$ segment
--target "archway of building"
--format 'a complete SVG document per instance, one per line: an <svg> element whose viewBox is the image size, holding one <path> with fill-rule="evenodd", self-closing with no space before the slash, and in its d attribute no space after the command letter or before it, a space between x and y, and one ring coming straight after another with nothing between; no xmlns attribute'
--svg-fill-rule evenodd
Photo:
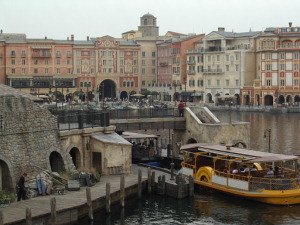
<svg viewBox="0 0 300 225"><path fill-rule="evenodd" d="M243 148L247 148L247 145L244 143L240 141L236 142L233 146L234 147Z"/></svg>
<svg viewBox="0 0 300 225"><path fill-rule="evenodd" d="M79 148L73 147L70 151L69 153L72 159L74 166L75 164L76 169L80 168L81 162L80 151L77 149Z"/></svg>
<svg viewBox="0 0 300 225"><path fill-rule="evenodd" d="M264 105L267 106L272 106L273 104L273 96L269 95L266 95L264 98Z"/></svg>
<svg viewBox="0 0 300 225"><path fill-rule="evenodd" d="M197 143L197 142L194 138L190 138L189 140L188 138L187 144Z"/></svg>
<svg viewBox="0 0 300 225"><path fill-rule="evenodd" d="M235 98L235 103L236 105L240 105L240 95L238 94L233 95L237 98Z"/></svg>
<svg viewBox="0 0 300 225"><path fill-rule="evenodd" d="M128 99L128 95L126 91L122 91L120 94L120 99L123 100Z"/></svg>
<svg viewBox="0 0 300 225"><path fill-rule="evenodd" d="M282 104L285 103L285 99L283 95L280 95L278 98L278 104Z"/></svg>
<svg viewBox="0 0 300 225"><path fill-rule="evenodd" d="M291 95L288 95L286 98L286 103L293 103L293 99Z"/></svg>
<svg viewBox="0 0 300 225"><path fill-rule="evenodd" d="M6 162L2 160L0 160L0 190L5 190L11 192L15 192L13 185L12 179L9 168Z"/></svg>
<svg viewBox="0 0 300 225"><path fill-rule="evenodd" d="M116 98L116 86L115 82L109 79L105 79L107 80L103 80L100 84L100 87L101 99L106 98ZM105 96L102 96L103 95Z"/></svg>
<svg viewBox="0 0 300 225"><path fill-rule="evenodd" d="M258 106L260 106L260 96L261 95L257 94L255 96L255 104Z"/></svg>
<svg viewBox="0 0 300 225"><path fill-rule="evenodd" d="M212 96L209 92L206 96L206 103L212 103Z"/></svg>
<svg viewBox="0 0 300 225"><path fill-rule="evenodd" d="M244 99L245 105L249 105L250 103L250 96L248 95L244 95Z"/></svg>
<svg viewBox="0 0 300 225"><path fill-rule="evenodd" d="M49 157L51 170L53 172L64 172L65 170L64 164L63 160L61 156L58 152L55 151L51 153Z"/></svg>
<svg viewBox="0 0 300 225"><path fill-rule="evenodd" d="M294 98L294 102L298 104L299 106L300 99L299 95L296 95Z"/></svg>

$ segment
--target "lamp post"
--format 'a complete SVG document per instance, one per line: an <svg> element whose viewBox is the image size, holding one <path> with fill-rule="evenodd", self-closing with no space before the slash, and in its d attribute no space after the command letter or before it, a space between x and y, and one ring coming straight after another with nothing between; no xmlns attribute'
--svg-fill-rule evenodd
<svg viewBox="0 0 300 225"><path fill-rule="evenodd" d="M173 81L173 85L175 90L174 91L174 96L173 97L175 107L176 105L176 89L177 85L176 81Z"/></svg>
<svg viewBox="0 0 300 225"><path fill-rule="evenodd" d="M271 152L271 129L269 128L270 129L266 129L264 132L264 136L263 136L265 140L268 136L268 152Z"/></svg>

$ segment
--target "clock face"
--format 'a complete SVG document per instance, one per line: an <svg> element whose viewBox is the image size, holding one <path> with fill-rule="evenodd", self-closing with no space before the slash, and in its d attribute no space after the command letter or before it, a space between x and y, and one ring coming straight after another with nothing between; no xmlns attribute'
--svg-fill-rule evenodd
<svg viewBox="0 0 300 225"><path fill-rule="evenodd" d="M106 40L108 41L105 41L105 46L110 46L110 41Z"/></svg>

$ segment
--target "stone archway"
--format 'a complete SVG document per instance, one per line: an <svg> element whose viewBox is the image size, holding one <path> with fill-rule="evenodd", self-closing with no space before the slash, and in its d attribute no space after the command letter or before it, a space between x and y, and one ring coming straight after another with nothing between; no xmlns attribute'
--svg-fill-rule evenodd
<svg viewBox="0 0 300 225"><path fill-rule="evenodd" d="M79 148L73 147L70 151L69 153L72 159L72 161L76 169L80 168L81 162L80 151L77 149Z"/></svg>
<svg viewBox="0 0 300 225"><path fill-rule="evenodd" d="M190 138L189 140L188 138L187 144L197 143L197 142L194 138Z"/></svg>
<svg viewBox="0 0 300 225"><path fill-rule="evenodd" d="M65 168L62 156L58 153L58 152L54 151L50 154L49 158L51 170L53 172L64 172L65 170Z"/></svg>
<svg viewBox="0 0 300 225"><path fill-rule="evenodd" d="M206 101L204 102L208 103L212 103L212 96L209 92L206 96Z"/></svg>
<svg viewBox="0 0 300 225"><path fill-rule="evenodd" d="M260 96L261 95L257 94L255 96L255 104L258 106L260 106Z"/></svg>
<svg viewBox="0 0 300 225"><path fill-rule="evenodd" d="M284 104L285 103L285 99L283 95L280 95L278 98L278 104Z"/></svg>
<svg viewBox="0 0 300 225"><path fill-rule="evenodd" d="M107 79L102 81L99 87L101 95L101 99L106 98L116 98L116 85L114 81L109 79ZM105 96L102 96L103 95Z"/></svg>
<svg viewBox="0 0 300 225"><path fill-rule="evenodd" d="M273 96L269 95L266 95L264 98L264 105L267 106L273 106Z"/></svg>
<svg viewBox="0 0 300 225"><path fill-rule="evenodd" d="M300 100L300 96L298 95L297 94L294 98L294 103L298 105L299 107Z"/></svg>
<svg viewBox="0 0 300 225"><path fill-rule="evenodd" d="M288 95L286 98L286 103L292 104L293 103L293 99L291 95Z"/></svg>
<svg viewBox="0 0 300 225"><path fill-rule="evenodd" d="M243 148L247 148L247 146L244 142L240 141L235 141L235 144L231 145L234 147Z"/></svg>
<svg viewBox="0 0 300 225"><path fill-rule="evenodd" d="M122 91L120 94L120 99L123 100L128 99L128 95L126 91Z"/></svg>
<svg viewBox="0 0 300 225"><path fill-rule="evenodd" d="M234 96L237 98L234 98L234 100L233 104L238 105L240 105L240 95L236 93Z"/></svg>
<svg viewBox="0 0 300 225"><path fill-rule="evenodd" d="M9 167L5 161L1 160L0 161L0 190L4 190L15 193L15 190L11 174Z"/></svg>

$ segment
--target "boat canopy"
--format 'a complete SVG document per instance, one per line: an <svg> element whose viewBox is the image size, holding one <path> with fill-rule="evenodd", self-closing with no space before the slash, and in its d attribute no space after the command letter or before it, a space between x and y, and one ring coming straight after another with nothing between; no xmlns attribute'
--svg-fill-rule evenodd
<svg viewBox="0 0 300 225"><path fill-rule="evenodd" d="M298 156L292 155L288 155L272 153L258 151L240 148L234 147L228 147L224 145L217 144L197 143L192 143L194 144L189 144L181 146L181 150L185 151L198 149L198 151L207 152L213 153L219 155L225 155L237 158L242 158L243 160L242 161L246 163L265 162L270 162L287 161L294 160L298 159Z"/></svg>

